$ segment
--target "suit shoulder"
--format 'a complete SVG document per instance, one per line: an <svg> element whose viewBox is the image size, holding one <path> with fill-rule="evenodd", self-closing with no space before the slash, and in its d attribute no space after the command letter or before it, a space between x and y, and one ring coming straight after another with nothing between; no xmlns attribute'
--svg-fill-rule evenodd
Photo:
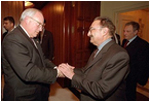
<svg viewBox="0 0 150 102"><path fill-rule="evenodd" d="M122 47L119 45L115 43L116 44L113 44L110 48L110 53L116 54L119 53L123 53L128 55L127 51Z"/></svg>
<svg viewBox="0 0 150 102"><path fill-rule="evenodd" d="M45 30L45 33L50 34L52 34L52 32L47 30Z"/></svg>
<svg viewBox="0 0 150 102"><path fill-rule="evenodd" d="M139 47L149 46L149 43L145 40L139 37L138 38L137 42Z"/></svg>
<svg viewBox="0 0 150 102"><path fill-rule="evenodd" d="M10 38L15 38L21 33L19 29L17 28L15 28L12 32L8 33L7 36L8 40Z"/></svg>
<svg viewBox="0 0 150 102"><path fill-rule="evenodd" d="M112 46L115 50L116 48L116 51L126 51L124 48L117 44L115 44Z"/></svg>

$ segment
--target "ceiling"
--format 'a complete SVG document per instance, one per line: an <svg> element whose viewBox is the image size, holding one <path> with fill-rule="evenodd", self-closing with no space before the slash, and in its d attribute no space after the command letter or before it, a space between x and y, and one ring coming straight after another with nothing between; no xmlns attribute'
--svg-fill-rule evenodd
<svg viewBox="0 0 150 102"><path fill-rule="evenodd" d="M44 6L50 2L51 1L29 1L33 3L34 3L34 8L40 9L41 10Z"/></svg>

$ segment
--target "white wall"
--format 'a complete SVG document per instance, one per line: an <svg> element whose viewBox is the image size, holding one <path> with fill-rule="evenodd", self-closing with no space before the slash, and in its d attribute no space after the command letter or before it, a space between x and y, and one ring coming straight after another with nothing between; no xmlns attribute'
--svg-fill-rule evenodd
<svg viewBox="0 0 150 102"><path fill-rule="evenodd" d="M119 13L130 11L139 9L143 9L149 7L149 1L101 1L101 14L99 15L104 16L106 16L110 18L114 23L116 23L116 19L114 18L116 18L116 14Z"/></svg>

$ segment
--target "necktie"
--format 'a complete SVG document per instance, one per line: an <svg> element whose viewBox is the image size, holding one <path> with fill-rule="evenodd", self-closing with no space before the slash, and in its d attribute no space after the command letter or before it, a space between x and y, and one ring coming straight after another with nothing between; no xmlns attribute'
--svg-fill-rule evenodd
<svg viewBox="0 0 150 102"><path fill-rule="evenodd" d="M97 48L93 53L93 59L96 57L98 50Z"/></svg>
<svg viewBox="0 0 150 102"><path fill-rule="evenodd" d="M30 38L34 44L37 49L37 46L33 38Z"/></svg>
<svg viewBox="0 0 150 102"><path fill-rule="evenodd" d="M126 48L129 41L127 39L123 47Z"/></svg>

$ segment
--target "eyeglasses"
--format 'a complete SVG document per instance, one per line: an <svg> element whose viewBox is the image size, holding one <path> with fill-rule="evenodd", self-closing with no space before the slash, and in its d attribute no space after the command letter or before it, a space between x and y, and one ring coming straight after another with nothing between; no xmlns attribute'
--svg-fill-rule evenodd
<svg viewBox="0 0 150 102"><path fill-rule="evenodd" d="M99 29L103 29L101 28L95 28L91 27L89 30L90 34L93 30Z"/></svg>
<svg viewBox="0 0 150 102"><path fill-rule="evenodd" d="M44 28L44 24L41 23L35 19L31 17L28 18L30 18L37 23L38 23L38 27L41 27L43 29Z"/></svg>

